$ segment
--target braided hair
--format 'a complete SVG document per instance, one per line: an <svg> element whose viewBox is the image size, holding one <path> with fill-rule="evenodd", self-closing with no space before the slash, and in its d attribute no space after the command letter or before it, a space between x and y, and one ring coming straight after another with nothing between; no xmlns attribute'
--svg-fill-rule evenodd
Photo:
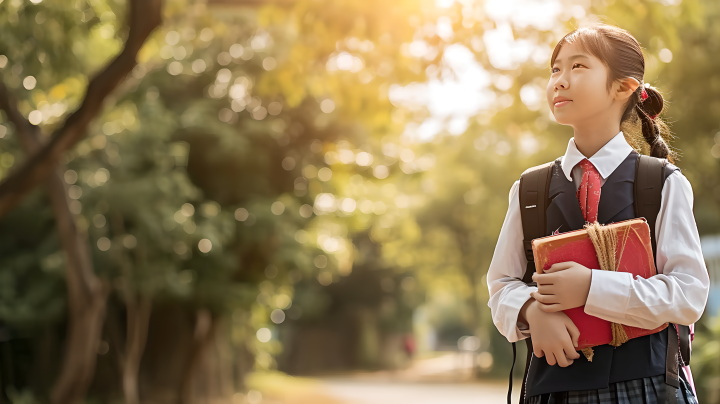
<svg viewBox="0 0 720 404"><path fill-rule="evenodd" d="M665 139L672 137L667 124L658 117L663 112L664 106L664 100L660 92L655 88L646 83L639 86L629 101L622 118L621 121L639 122L642 135L649 147L649 155L654 157L667 158L670 162L674 162L676 155L674 151L670 148ZM645 93L643 97L643 89Z"/></svg>

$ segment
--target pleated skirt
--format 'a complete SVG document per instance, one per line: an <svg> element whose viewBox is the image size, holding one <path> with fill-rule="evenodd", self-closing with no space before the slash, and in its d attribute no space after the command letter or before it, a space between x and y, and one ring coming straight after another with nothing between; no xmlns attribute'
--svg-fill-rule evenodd
<svg viewBox="0 0 720 404"><path fill-rule="evenodd" d="M665 404L668 392L673 390L666 387L664 374L657 376L614 383L610 383L608 388L596 390L571 391L538 395L528 398L528 404ZM681 377L680 381L681 385L676 394L678 404L698 404L697 400L687 384Z"/></svg>

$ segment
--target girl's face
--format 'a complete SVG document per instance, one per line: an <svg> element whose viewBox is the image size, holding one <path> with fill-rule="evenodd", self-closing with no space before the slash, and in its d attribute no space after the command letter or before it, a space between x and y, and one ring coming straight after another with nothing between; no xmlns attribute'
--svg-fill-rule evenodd
<svg viewBox="0 0 720 404"><path fill-rule="evenodd" d="M564 44L561 48L553 65L547 88L547 100L550 108L557 122L566 125L573 125L585 121L589 118L598 118L609 113L614 103L612 92L606 88L608 73L607 67L596 57L583 51L576 44Z"/></svg>

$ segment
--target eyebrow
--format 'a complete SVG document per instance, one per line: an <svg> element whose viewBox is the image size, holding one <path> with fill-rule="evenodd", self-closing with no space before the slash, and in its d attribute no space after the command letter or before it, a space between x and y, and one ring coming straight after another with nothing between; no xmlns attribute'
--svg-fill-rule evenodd
<svg viewBox="0 0 720 404"><path fill-rule="evenodd" d="M575 54L577 55L573 55L568 58L570 60L572 60L580 58L584 58L588 59L590 58L586 55L582 54ZM563 60L561 59L556 59L553 65L556 63L560 62Z"/></svg>

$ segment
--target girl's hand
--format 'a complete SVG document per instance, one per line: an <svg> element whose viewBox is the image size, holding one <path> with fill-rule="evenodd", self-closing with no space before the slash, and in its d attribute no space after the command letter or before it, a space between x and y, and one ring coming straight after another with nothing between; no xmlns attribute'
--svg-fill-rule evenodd
<svg viewBox="0 0 720 404"><path fill-rule="evenodd" d="M539 306L540 310L549 313L557 312L585 305L587 300L590 288L592 275L592 270L575 262L570 261L554 264L542 274L535 273L532 277L534 281L538 283L538 292L533 292L532 297L541 304Z"/></svg>
<svg viewBox="0 0 720 404"><path fill-rule="evenodd" d="M579 354L575 349L578 344L578 340L580 332L568 316L563 313L547 313L538 308L542 305L535 301L529 303L525 312L525 318L529 326L532 340L534 353L536 357L540 358L545 356L548 364L552 366L557 363L562 367L566 367L572 364L575 359L579 358Z"/></svg>

